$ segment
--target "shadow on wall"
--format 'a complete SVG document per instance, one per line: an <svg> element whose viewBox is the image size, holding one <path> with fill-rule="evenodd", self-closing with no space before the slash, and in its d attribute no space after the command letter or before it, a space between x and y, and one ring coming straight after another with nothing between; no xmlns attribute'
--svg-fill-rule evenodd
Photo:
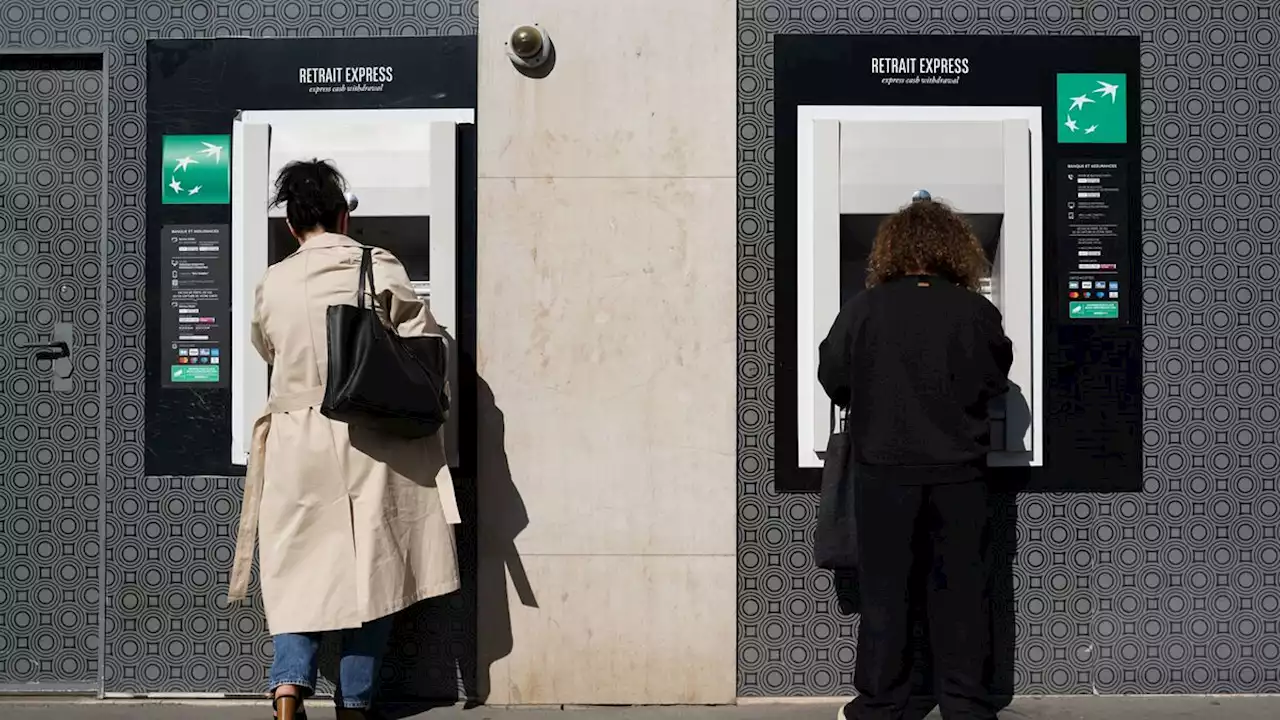
<svg viewBox="0 0 1280 720"><path fill-rule="evenodd" d="M463 445L476 448L476 458L463 460L463 468L457 472L458 501L464 522L458 529L459 561L463 571L462 588L458 593L421 602L400 615L384 669L382 696L389 704L384 712L388 718L404 718L438 707L455 705L461 693L470 707L484 703L490 695L490 666L510 653L513 642L507 596L507 574L523 606L538 607L514 541L529 522L526 508L512 479L506 455L504 418L487 383L477 378L474 423L461 423L476 428L475 437L461 437ZM484 562L479 562L482 544L478 532L479 522L485 523ZM478 496L485 497L485 517L478 518ZM482 618L477 611L482 596L490 613Z"/></svg>
<svg viewBox="0 0 1280 720"><path fill-rule="evenodd" d="M1016 556L1016 493L992 492L989 504L990 525L989 564L990 569L991 631L993 655L990 682L993 703L998 710L1007 707L1012 700L1014 688L1016 608L1013 583L1013 566ZM934 680L924 601L928 568L920 567L913 570L914 580L912 614L914 618L914 663L912 675L912 699L904 716L905 720L923 720L937 705L934 690ZM834 574L839 613L847 616L861 612L857 571L841 571ZM929 551L922 537L914 555L924 558Z"/></svg>
<svg viewBox="0 0 1280 720"><path fill-rule="evenodd" d="M484 541L480 544L482 557L477 586L488 614L477 613L478 671L471 686L466 689L470 703L485 703L491 694L491 665L508 655L513 648L507 576L523 607L538 608L537 600L517 549L515 539L530 524L527 510L513 481L505 447L505 425L503 412L497 407L491 388L480 378L477 389L477 482L478 492L485 496Z"/></svg>

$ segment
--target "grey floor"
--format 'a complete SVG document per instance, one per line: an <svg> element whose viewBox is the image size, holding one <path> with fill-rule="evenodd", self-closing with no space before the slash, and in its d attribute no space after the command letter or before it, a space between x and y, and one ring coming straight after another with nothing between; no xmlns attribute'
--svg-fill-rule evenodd
<svg viewBox="0 0 1280 720"><path fill-rule="evenodd" d="M1273 720L1280 717L1280 696L1261 697L1112 697L1020 698L1000 714L1006 720L1162 720L1192 719L1201 720ZM435 720L809 720L833 720L837 706L807 703L768 705L753 704L736 707L609 708L478 708L474 709L442 708L407 717ZM0 700L0 719L18 720L267 720L271 711L266 704L233 703L202 703L198 704L56 701ZM313 720L333 717L316 703L309 714Z"/></svg>

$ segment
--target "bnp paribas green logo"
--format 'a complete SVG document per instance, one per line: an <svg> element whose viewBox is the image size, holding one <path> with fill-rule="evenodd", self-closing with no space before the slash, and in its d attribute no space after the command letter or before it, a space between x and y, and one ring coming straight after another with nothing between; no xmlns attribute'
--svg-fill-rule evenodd
<svg viewBox="0 0 1280 720"><path fill-rule="evenodd" d="M230 200L230 137L225 135L167 135L163 137L162 162L162 204L228 204Z"/></svg>
<svg viewBox="0 0 1280 720"><path fill-rule="evenodd" d="M1125 74L1061 73L1057 75L1056 97L1057 101L1058 143L1125 143L1127 139L1127 105L1126 78Z"/></svg>

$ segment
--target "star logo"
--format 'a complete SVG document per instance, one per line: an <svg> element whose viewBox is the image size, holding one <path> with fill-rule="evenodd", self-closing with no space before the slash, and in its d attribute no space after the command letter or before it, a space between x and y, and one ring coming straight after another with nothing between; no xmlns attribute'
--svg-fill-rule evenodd
<svg viewBox="0 0 1280 720"><path fill-rule="evenodd" d="M1104 144L1124 143L1128 141L1129 124L1127 116L1128 104L1126 75L1122 73L1059 73L1056 77L1057 139L1059 143Z"/></svg>
<svg viewBox="0 0 1280 720"><path fill-rule="evenodd" d="M157 179L162 190L161 199L163 204L216 205L228 205L231 199L230 167L232 159L230 154L231 138L227 135L164 135L162 143L161 176Z"/></svg>
<svg viewBox="0 0 1280 720"><path fill-rule="evenodd" d="M207 158L212 158L214 163L220 163L223 146L201 141L204 149L199 152Z"/></svg>
<svg viewBox="0 0 1280 720"><path fill-rule="evenodd" d="M1099 94L1103 97L1110 97L1113 104L1117 101L1117 94L1120 88L1118 84L1113 84L1099 80L1098 83L1100 87L1092 91Z"/></svg>
<svg viewBox="0 0 1280 720"><path fill-rule="evenodd" d="M1069 109L1071 111L1083 108L1085 104L1095 102L1094 100L1086 95L1083 95L1071 98L1072 103Z"/></svg>

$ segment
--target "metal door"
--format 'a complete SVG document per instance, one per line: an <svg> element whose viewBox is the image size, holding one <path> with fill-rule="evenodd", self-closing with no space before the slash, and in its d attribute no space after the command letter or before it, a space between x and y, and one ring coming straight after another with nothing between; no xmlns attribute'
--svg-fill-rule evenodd
<svg viewBox="0 0 1280 720"><path fill-rule="evenodd" d="M102 601L104 443L103 306L105 80L101 55L0 55L0 691L99 691Z"/></svg>

